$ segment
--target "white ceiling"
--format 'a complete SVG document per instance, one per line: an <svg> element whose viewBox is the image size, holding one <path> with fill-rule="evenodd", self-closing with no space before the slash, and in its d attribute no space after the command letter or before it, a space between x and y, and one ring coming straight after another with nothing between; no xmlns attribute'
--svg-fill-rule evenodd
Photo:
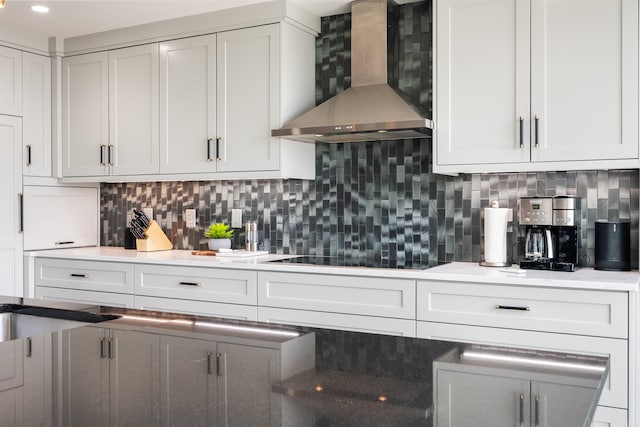
<svg viewBox="0 0 640 427"><path fill-rule="evenodd" d="M272 0L5 0L6 7L0 10L0 25L2 29L48 37L65 38L104 31L173 18L191 15L267 1ZM350 0L293 0L320 16L325 16L349 11ZM34 4L47 5L51 11L47 14L36 14L29 9Z"/></svg>

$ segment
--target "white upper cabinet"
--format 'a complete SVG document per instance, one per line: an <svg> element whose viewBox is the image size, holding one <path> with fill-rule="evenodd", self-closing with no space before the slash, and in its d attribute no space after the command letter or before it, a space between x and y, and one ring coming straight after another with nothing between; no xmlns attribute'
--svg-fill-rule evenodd
<svg viewBox="0 0 640 427"><path fill-rule="evenodd" d="M218 38L218 49L217 124L220 149L218 155L220 160L218 169L222 171L246 171L277 170L280 162L280 150L279 138L271 136L271 129L279 127L279 72L279 25L271 25L219 33Z"/></svg>
<svg viewBox="0 0 640 427"><path fill-rule="evenodd" d="M90 181L138 181L284 178L315 179L315 145L271 137L271 131L315 105L315 18L305 12L296 18L282 20L281 16L249 19L255 12L248 5L243 18L234 24L217 24L218 32L202 30L188 31L189 37L173 39L171 35L154 38L160 42L88 54L82 52L100 49L91 37L80 43L83 47L77 56L65 57L63 63L63 177L69 182ZM158 34L168 30L158 26Z"/></svg>
<svg viewBox="0 0 640 427"><path fill-rule="evenodd" d="M22 116L22 51L0 46L0 76L3 76L0 80L0 114Z"/></svg>
<svg viewBox="0 0 640 427"><path fill-rule="evenodd" d="M63 58L63 114L62 173L64 177L93 176L108 174L109 140L108 59L108 52L99 52L90 54Z"/></svg>
<svg viewBox="0 0 640 427"><path fill-rule="evenodd" d="M51 61L49 57L23 52L23 142L23 175L28 176L37 176L48 177L52 175L51 144Z"/></svg>
<svg viewBox="0 0 640 427"><path fill-rule="evenodd" d="M159 71L158 44L149 44L140 46L109 51L109 136L108 159L112 175L132 175L157 173L159 162L159 116L158 85Z"/></svg>
<svg viewBox="0 0 640 427"><path fill-rule="evenodd" d="M437 4L437 89L437 164L442 165L455 165L471 163L516 163L529 161L529 20L528 1L510 0L477 1L461 0L440 0Z"/></svg>
<svg viewBox="0 0 640 427"><path fill-rule="evenodd" d="M215 160L216 138L216 34L160 43L160 173L176 173L215 172L218 168Z"/></svg>
<svg viewBox="0 0 640 427"><path fill-rule="evenodd" d="M562 1L532 0L531 5L532 34L531 43L532 71L531 106L533 132L532 161L608 160L638 157L638 0L566 0Z"/></svg>
<svg viewBox="0 0 640 427"><path fill-rule="evenodd" d="M438 0L436 4L436 64L434 171L443 173L575 169L590 168L637 167L638 155L638 0L587 1L577 0L554 1L540 0Z"/></svg>

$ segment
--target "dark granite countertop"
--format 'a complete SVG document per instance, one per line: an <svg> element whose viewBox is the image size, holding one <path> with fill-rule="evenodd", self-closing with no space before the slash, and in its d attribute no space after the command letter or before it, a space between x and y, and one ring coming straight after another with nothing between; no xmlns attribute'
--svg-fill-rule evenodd
<svg viewBox="0 0 640 427"><path fill-rule="evenodd" d="M218 424L242 427L249 425L284 426L437 426L440 413L460 413L453 425L484 425L479 418L467 422L456 398L466 399L467 387L477 389L486 378L508 387L515 380L533 393L534 387L525 384L543 383L583 391L563 400L564 408L574 416L563 427L588 426L608 373L608 360L603 358L494 347L483 347L460 343L288 326L165 313L28 300L25 304L119 315L118 319L100 323L68 325L65 331L41 332L50 343L51 352L44 355L45 371L51 378L43 383L52 390L46 394L53 401L39 407L58 424L75 425L96 421L94 425L212 425L214 418ZM85 365L93 357L98 365L108 360L112 375L116 368L115 361L123 360L119 369L127 375L117 376L119 383L104 379L105 369L89 369ZM6 333L0 348L18 343L26 345L26 336L13 339ZM100 384L112 393L92 395L87 384ZM97 407L87 411L87 405L103 405L106 398L109 410L101 414ZM451 401L442 398L437 388L447 387ZM0 303L22 303L20 299L0 298ZM93 333L99 334L95 342L84 346ZM218 343L210 350L199 352L211 343ZM117 411L113 413L113 402L120 402ZM91 416L102 417L100 421L87 419ZM506 414L483 414L487 416L510 416ZM24 381L25 397L29 385ZM453 372L455 381L446 375ZM127 379L135 385L128 388ZM533 409L526 414L533 417Z"/></svg>

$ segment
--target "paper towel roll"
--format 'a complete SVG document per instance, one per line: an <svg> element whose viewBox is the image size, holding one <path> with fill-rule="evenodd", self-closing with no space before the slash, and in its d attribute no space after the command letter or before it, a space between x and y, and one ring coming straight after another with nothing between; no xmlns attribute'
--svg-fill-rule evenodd
<svg viewBox="0 0 640 427"><path fill-rule="evenodd" d="M490 263L506 263L507 259L507 225L509 218L510 209L504 208L484 208L484 254L485 262Z"/></svg>

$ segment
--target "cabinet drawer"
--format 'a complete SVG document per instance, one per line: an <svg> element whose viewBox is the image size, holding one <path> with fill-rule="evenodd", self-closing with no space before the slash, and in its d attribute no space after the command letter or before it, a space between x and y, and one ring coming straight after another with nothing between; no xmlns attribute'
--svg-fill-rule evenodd
<svg viewBox="0 0 640 427"><path fill-rule="evenodd" d="M35 291L35 298L53 301L59 301L97 305L104 305L114 307L133 308L134 304L134 297L130 294L121 294L105 292L87 291L73 289L53 288L36 286Z"/></svg>
<svg viewBox="0 0 640 427"><path fill-rule="evenodd" d="M257 273L253 271L210 268L161 266L152 265L135 265L135 295L141 295L171 298L252 305L257 305Z"/></svg>
<svg viewBox="0 0 640 427"><path fill-rule="evenodd" d="M129 294L133 293L133 266L125 263L85 261L47 258L38 258L35 262L35 286L42 286L84 290L88 290Z"/></svg>
<svg viewBox="0 0 640 427"><path fill-rule="evenodd" d="M259 306L266 306L351 314L410 319L415 320L415 280L369 278L363 277L265 272L260 272L258 276L259 280L258 296Z"/></svg>
<svg viewBox="0 0 640 427"><path fill-rule="evenodd" d="M258 307L258 321L264 322L340 330L353 331L357 332L408 337L415 337L416 322L411 320L383 318L379 317L351 315L334 313L318 312L276 308L262 307Z"/></svg>
<svg viewBox="0 0 640 427"><path fill-rule="evenodd" d="M489 285L465 283L419 281L417 287L418 302L417 319L426 321L554 332L620 338L627 338L628 330L628 297L626 293L598 291Z"/></svg>
<svg viewBox="0 0 640 427"><path fill-rule="evenodd" d="M210 316L251 321L257 321L257 308L255 305L251 306L234 304L223 304L219 303L162 298L143 296L134 296L135 309L140 309L156 311L169 311L175 313L180 313L205 316Z"/></svg>
<svg viewBox="0 0 640 427"><path fill-rule="evenodd" d="M598 405L609 406L627 409L628 381L628 345L626 340L618 339L594 337L493 328L425 322L417 321L417 337L436 340L463 342L483 344L567 353L582 354L609 357L609 374Z"/></svg>

